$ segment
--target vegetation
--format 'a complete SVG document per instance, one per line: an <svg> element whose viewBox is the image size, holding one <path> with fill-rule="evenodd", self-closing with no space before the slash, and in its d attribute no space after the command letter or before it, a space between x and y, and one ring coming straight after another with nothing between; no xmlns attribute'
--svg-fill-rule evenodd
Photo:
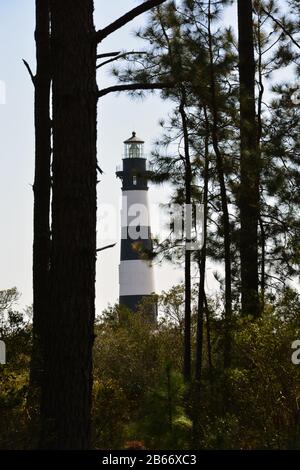
<svg viewBox="0 0 300 470"><path fill-rule="evenodd" d="M107 309L97 321L95 330L92 441L96 449L123 449L133 445L153 449L300 449L300 367L291 362L291 344L300 333L300 297L295 291L287 289L267 301L263 315L254 321L250 318L235 316L231 367L224 373L222 357L222 319L213 300L208 300L211 318L210 326L211 356L209 361L207 339L204 343L204 359L201 385L200 418L200 440L195 443L191 417L185 406L185 386L182 375L183 356L182 339L182 320L184 313L184 298L181 287L177 286L162 295L158 300L165 312L154 329L142 319L143 305L139 314L133 314L117 306ZM31 341L31 329L28 312L20 313L15 310L16 290L0 292L0 299L9 298L9 305L1 303L1 336L6 338L9 361L7 366L1 366L0 412L1 416L0 437L1 449L26 449L34 447L31 416L28 410L28 378ZM226 411L222 405L222 389L226 374L227 392L230 399ZM192 327L192 361L195 360L196 329ZM195 327L195 312L191 319Z"/></svg>

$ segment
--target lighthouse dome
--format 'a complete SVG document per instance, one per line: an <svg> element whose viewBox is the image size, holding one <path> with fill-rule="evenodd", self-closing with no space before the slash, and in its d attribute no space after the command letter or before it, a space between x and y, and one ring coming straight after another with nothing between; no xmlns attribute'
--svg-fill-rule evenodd
<svg viewBox="0 0 300 470"><path fill-rule="evenodd" d="M138 137L136 136L136 132L133 131L132 134L132 136L128 139L124 141L124 144L132 144L130 143L144 144L144 141Z"/></svg>
<svg viewBox="0 0 300 470"><path fill-rule="evenodd" d="M136 136L136 132L132 132L132 136L128 139L124 141L125 147L125 158L144 158L144 142L143 140Z"/></svg>

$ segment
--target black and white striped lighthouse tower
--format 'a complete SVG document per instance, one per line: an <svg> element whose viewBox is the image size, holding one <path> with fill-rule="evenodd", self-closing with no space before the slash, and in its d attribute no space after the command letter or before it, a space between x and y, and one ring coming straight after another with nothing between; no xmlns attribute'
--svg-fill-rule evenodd
<svg viewBox="0 0 300 470"><path fill-rule="evenodd" d="M117 169L116 175L122 180L122 199L121 222L121 248L119 272L119 303L133 311L136 311L139 303L144 299L150 296L154 293L154 280L152 264L144 254L152 250L152 246L149 215L148 196L148 180L151 174L148 168L147 161L144 155L144 141L138 138L133 131L132 137L124 142L125 150L122 167ZM151 321L156 319L157 309L155 304L149 302Z"/></svg>

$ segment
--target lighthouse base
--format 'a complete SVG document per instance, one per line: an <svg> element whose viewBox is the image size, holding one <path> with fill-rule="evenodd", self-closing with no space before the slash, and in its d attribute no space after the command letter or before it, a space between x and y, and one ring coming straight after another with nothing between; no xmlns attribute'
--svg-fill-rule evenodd
<svg viewBox="0 0 300 470"><path fill-rule="evenodd" d="M151 295L127 295L125 296L120 296L119 301L120 305L125 307L133 312L137 312L140 306L142 306L143 313L145 313L145 317L152 323L157 323L157 304L155 296Z"/></svg>

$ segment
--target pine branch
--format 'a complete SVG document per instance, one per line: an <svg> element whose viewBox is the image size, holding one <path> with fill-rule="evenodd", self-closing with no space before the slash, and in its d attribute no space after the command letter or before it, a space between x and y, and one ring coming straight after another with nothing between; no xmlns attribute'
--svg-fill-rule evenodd
<svg viewBox="0 0 300 470"><path fill-rule="evenodd" d="M101 63L96 67L97 69L102 67L103 66L113 62L122 58L124 58L130 55L134 55L147 54L147 52L137 52L131 51L133 52L126 52L121 54L121 53L115 57L113 57Z"/></svg>
<svg viewBox="0 0 300 470"><path fill-rule="evenodd" d="M296 47L300 49L300 46L294 38L292 34L288 32L288 31L282 23L269 12L267 11L261 6L261 10L270 18L271 18L274 23L281 28L284 33L289 37Z"/></svg>
<svg viewBox="0 0 300 470"><path fill-rule="evenodd" d="M36 77L34 75L28 63L25 59L22 59L23 62L30 76L32 82L35 87L35 85Z"/></svg>
<svg viewBox="0 0 300 470"><path fill-rule="evenodd" d="M175 85L172 83L131 83L133 84L129 84L117 85L113 86L99 90L98 95L99 98L106 95L110 93L124 91L146 90L162 89L167 88L171 88Z"/></svg>
<svg viewBox="0 0 300 470"><path fill-rule="evenodd" d="M114 57L120 54L122 52L120 51L115 51L117 52L112 52L99 54L95 57L98 59L100 59L110 57Z"/></svg>
<svg viewBox="0 0 300 470"><path fill-rule="evenodd" d="M96 250L96 252L100 252L110 248L112 248L117 244L115 243L113 244L111 244L100 248Z"/></svg>
<svg viewBox="0 0 300 470"><path fill-rule="evenodd" d="M102 29L96 32L96 39L97 43L99 43L108 36L125 25L132 20L138 16L154 7L159 6L167 0L147 0L137 7L134 8L125 14L109 25Z"/></svg>

